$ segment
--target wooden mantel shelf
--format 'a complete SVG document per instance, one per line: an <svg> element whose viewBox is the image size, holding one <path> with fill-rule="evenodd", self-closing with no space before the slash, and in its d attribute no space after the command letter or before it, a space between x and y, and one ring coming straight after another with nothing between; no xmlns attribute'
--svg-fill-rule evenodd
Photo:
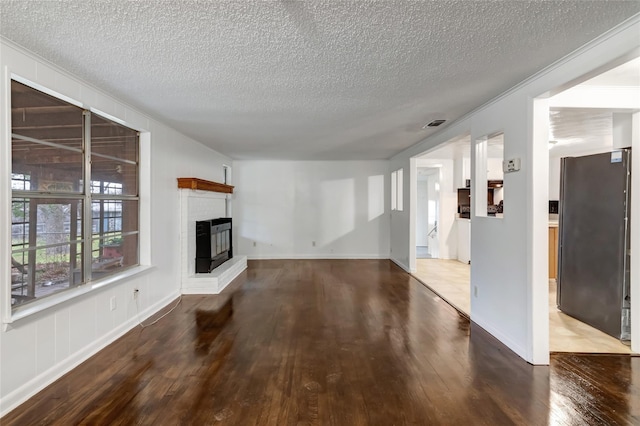
<svg viewBox="0 0 640 426"><path fill-rule="evenodd" d="M178 178L178 188L187 189L208 191L212 192L227 193L233 193L234 186L224 184L207 180L189 177L190 178Z"/></svg>

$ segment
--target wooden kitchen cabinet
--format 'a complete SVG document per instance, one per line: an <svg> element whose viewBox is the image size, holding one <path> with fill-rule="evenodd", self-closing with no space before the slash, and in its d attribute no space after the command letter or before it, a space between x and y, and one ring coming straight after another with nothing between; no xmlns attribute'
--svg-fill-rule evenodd
<svg viewBox="0 0 640 426"><path fill-rule="evenodd" d="M549 279L557 279L558 259L558 226L550 226L548 229L548 240L549 248L548 252L549 260L548 264L549 272Z"/></svg>

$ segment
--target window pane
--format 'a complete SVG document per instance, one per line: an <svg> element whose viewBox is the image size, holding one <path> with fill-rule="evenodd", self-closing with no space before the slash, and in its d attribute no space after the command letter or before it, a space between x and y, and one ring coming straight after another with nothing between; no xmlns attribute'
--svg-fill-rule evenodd
<svg viewBox="0 0 640 426"><path fill-rule="evenodd" d="M82 151L83 147L83 113L81 109L17 82L12 81L12 98L11 102L12 126L12 190L29 190L55 192L81 192L83 165ZM21 180L28 183L20 184Z"/></svg>
<svg viewBox="0 0 640 426"><path fill-rule="evenodd" d="M138 132L95 114L91 116L91 148L93 154L105 155L110 157L137 162L138 156Z"/></svg>
<svg viewBox="0 0 640 426"><path fill-rule="evenodd" d="M92 181L116 184L120 185L119 194L128 195L138 195L138 189L138 135L137 131L128 128L94 114L91 121ZM102 192L103 185L92 186L92 193L107 193L111 192Z"/></svg>
<svg viewBox="0 0 640 426"><path fill-rule="evenodd" d="M82 214L83 204L82 200L62 199L12 198L12 251L34 247L42 247L71 242L82 238Z"/></svg>
<svg viewBox="0 0 640 426"><path fill-rule="evenodd" d="M101 236L103 237L124 232L138 231L138 200L96 200L94 199L92 203L92 234L95 236Z"/></svg>
<svg viewBox="0 0 640 426"><path fill-rule="evenodd" d="M116 235L101 239L93 239L92 248L92 258L91 279L94 280L120 272L124 268L139 264L138 257L138 234L124 236Z"/></svg>
<svg viewBox="0 0 640 426"><path fill-rule="evenodd" d="M397 188L396 192L397 194L397 198L396 207L398 211L403 211L404 202L403 201L403 170L402 168L397 170Z"/></svg>
<svg viewBox="0 0 640 426"><path fill-rule="evenodd" d="M37 215L36 222L37 224L38 246L56 244L81 238L82 232L82 200L67 200L61 199L53 201L47 200L32 199L31 203L37 206Z"/></svg>
<svg viewBox="0 0 640 426"><path fill-rule="evenodd" d="M82 239L82 200L60 199L12 198L12 257L11 284L12 306L17 306L57 292L73 286L81 284L82 255L81 242L71 243Z"/></svg>
<svg viewBox="0 0 640 426"><path fill-rule="evenodd" d="M14 198L12 201L12 208L11 212L12 218L12 226L11 230L12 236L12 245L19 244L28 244L29 226L29 199L22 198L18 199Z"/></svg>
<svg viewBox="0 0 640 426"><path fill-rule="evenodd" d="M92 279L98 279L116 273L123 268L138 264L138 234L128 235L123 234L138 231L138 200L109 200L94 200L92 204L93 221L92 226Z"/></svg>
<svg viewBox="0 0 640 426"><path fill-rule="evenodd" d="M136 164L132 164L93 155L92 158L92 178L91 193L98 194L131 195L135 196L138 195L138 191L137 174L138 168Z"/></svg>
<svg viewBox="0 0 640 426"><path fill-rule="evenodd" d="M54 247L35 249L24 252L12 253L11 286L12 308L81 284L82 270L82 261L81 244L76 244L65 244Z"/></svg>
<svg viewBox="0 0 640 426"><path fill-rule="evenodd" d="M31 190L31 179L29 174L12 173L12 190Z"/></svg>
<svg viewBox="0 0 640 426"><path fill-rule="evenodd" d="M397 173L398 172L394 171L391 174L391 210L396 210L397 206Z"/></svg>

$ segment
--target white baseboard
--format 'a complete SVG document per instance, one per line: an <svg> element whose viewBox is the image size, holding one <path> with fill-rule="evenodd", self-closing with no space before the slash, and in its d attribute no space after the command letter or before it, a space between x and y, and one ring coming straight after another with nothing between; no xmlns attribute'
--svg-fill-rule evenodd
<svg viewBox="0 0 640 426"><path fill-rule="evenodd" d="M475 323L497 339L508 348L529 363L533 361L527 358L527 353L524 347L517 343L512 340L511 338L500 331L494 326L483 318L473 314L472 311L471 321Z"/></svg>
<svg viewBox="0 0 640 426"><path fill-rule="evenodd" d="M390 258L390 260L405 271L411 273L412 273L411 268L398 260L393 258ZM414 270L413 272L415 272Z"/></svg>
<svg viewBox="0 0 640 426"><path fill-rule="evenodd" d="M389 255L365 254L332 254L269 254L247 255L249 260L315 260L350 259L354 260L381 259L389 259Z"/></svg>
<svg viewBox="0 0 640 426"><path fill-rule="evenodd" d="M0 418L8 413L74 368L119 338L138 325L142 321L148 318L180 296L179 292L175 291L137 315L129 319L103 336L71 355L61 362L33 378L5 396L0 401Z"/></svg>

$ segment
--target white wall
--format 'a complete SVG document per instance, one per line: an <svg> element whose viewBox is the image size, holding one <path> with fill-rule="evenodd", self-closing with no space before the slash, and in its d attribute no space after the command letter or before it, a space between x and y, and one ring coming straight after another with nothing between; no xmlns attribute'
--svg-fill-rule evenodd
<svg viewBox="0 0 640 426"><path fill-rule="evenodd" d="M235 190L233 199L235 216L234 221L235 251L251 259L264 258L389 258L389 170L387 161L234 161L233 168Z"/></svg>
<svg viewBox="0 0 640 426"><path fill-rule="evenodd" d="M487 180L501 180L505 177L502 169L502 164L503 158L487 158Z"/></svg>
<svg viewBox="0 0 640 426"><path fill-rule="evenodd" d="M150 133L150 138L142 135L141 170L141 232L142 246L141 261L152 266L150 270L129 279L125 279L15 322L7 330L0 333L0 415L5 413L118 337L137 324L138 319L144 319L178 297L180 284L179 211L178 193L176 178L193 176L222 182L222 163L231 164L229 159L182 135L153 119L30 54L19 47L4 41L0 43L0 98L2 114L0 125L0 157L2 172L0 176L0 221L2 230L0 242L1 281L4 285L10 281L9 227L10 177L9 77L12 73L80 102L86 107L93 107L123 120L131 127ZM110 312L109 305L111 296L117 299L117 308ZM139 288L138 309L133 298L133 288ZM2 291L6 299L9 290L5 287Z"/></svg>
<svg viewBox="0 0 640 426"><path fill-rule="evenodd" d="M439 258L439 245L438 230L435 228L438 220L438 216L440 200L440 191L436 190L436 186L439 186L439 169L438 171L427 176L427 182L428 205L427 214L427 228L431 235L428 239L428 253L433 258Z"/></svg>
<svg viewBox="0 0 640 426"><path fill-rule="evenodd" d="M560 157L550 156L549 159L549 200L560 200L560 177L561 161Z"/></svg>
<svg viewBox="0 0 640 426"><path fill-rule="evenodd" d="M470 158L465 157L461 154L457 154L454 160L454 187L457 191L458 188L464 188L466 184L466 180L470 178Z"/></svg>
<svg viewBox="0 0 640 426"><path fill-rule="evenodd" d="M403 168L403 181L397 184L402 187L403 193L403 209L391 211L390 224L390 259L400 267L412 273L417 271L415 258L416 254L415 224L416 222L416 209L411 207L416 205L417 189L417 165L420 160L411 156L408 162L397 162L393 164L399 167L390 167L390 170L397 170ZM412 226L407 225L411 220Z"/></svg>
<svg viewBox="0 0 640 426"><path fill-rule="evenodd" d="M454 160L442 160L443 167L440 170L439 180L440 186L440 212L438 224L439 254L439 258L444 259L456 259L458 243L456 222L457 212L457 188L454 184Z"/></svg>
<svg viewBox="0 0 640 426"><path fill-rule="evenodd" d="M547 364L549 359L548 340L548 327L547 228L548 224L547 201L549 196L548 177L548 108L545 129L535 128L545 121L538 115L534 122L534 99L545 95L559 87L571 85L585 74L639 48L640 18L636 17L548 68L427 139L391 159L390 169L404 168L414 170L410 166L416 162L414 157L447 141L458 135L470 132L472 141L489 134L504 131L504 158L522 158L522 170L504 175L506 213L504 218L475 217L472 211L471 241L471 287L478 287L478 296L471 299L471 319L487 330L524 359L535 364ZM407 260L412 249L415 221L409 209L392 215L391 230L391 247L392 259L401 265L412 267ZM640 283L637 273L632 279L632 290L640 294ZM640 327L640 319L632 314L632 329ZM407 191L415 177L410 176L404 183ZM472 176L475 176L475 159L472 158ZM632 250L637 263L640 250ZM639 194L639 188L633 184L634 196ZM415 204L415 191L413 191L410 202Z"/></svg>

